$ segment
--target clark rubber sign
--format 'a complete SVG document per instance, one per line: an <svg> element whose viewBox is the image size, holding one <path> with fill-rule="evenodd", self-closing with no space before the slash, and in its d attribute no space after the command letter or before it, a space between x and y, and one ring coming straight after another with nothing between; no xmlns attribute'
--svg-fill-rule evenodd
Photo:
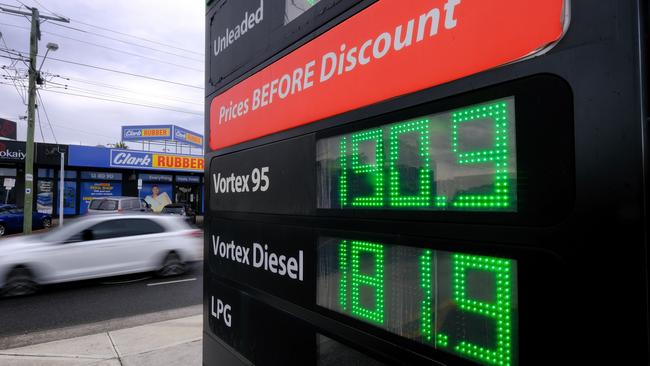
<svg viewBox="0 0 650 366"><path fill-rule="evenodd" d="M435 86L531 56L559 40L564 33L566 0L380 0L367 8L214 98L210 107L210 148L218 149L309 123L395 97Z"/></svg>
<svg viewBox="0 0 650 366"><path fill-rule="evenodd" d="M71 145L68 164L72 166L97 167L108 168L122 168L135 169L195 172L203 172L204 168L204 160L202 156L190 155L180 155L154 152L116 149L111 149L95 147Z"/></svg>
<svg viewBox="0 0 650 366"><path fill-rule="evenodd" d="M175 170L198 171L202 172L204 167L203 157L176 155L148 152L144 152L121 150L111 150L110 155L110 167L142 169Z"/></svg>

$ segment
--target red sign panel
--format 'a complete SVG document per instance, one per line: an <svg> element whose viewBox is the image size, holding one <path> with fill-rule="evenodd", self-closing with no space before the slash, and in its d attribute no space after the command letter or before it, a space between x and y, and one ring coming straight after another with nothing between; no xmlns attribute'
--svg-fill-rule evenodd
<svg viewBox="0 0 650 366"><path fill-rule="evenodd" d="M438 85L512 62L530 55L559 40L563 36L565 1L561 0L381 0L213 99L210 108L210 148L218 149L302 125L398 96Z"/></svg>
<svg viewBox="0 0 650 366"><path fill-rule="evenodd" d="M2 137L15 140L17 137L17 126L16 122L0 118L0 137Z"/></svg>

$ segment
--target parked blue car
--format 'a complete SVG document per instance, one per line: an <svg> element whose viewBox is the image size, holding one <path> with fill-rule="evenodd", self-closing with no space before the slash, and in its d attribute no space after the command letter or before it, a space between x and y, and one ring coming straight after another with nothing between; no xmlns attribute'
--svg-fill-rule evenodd
<svg viewBox="0 0 650 366"><path fill-rule="evenodd" d="M9 232L22 232L24 219L23 209L11 204L0 204L0 236L4 235ZM32 219L32 226L34 229L47 228L51 227L52 220L51 215L35 212L33 212Z"/></svg>

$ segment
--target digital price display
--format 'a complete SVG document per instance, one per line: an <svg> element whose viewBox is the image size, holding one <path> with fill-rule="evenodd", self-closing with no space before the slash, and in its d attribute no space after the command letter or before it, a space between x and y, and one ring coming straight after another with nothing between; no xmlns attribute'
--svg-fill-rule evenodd
<svg viewBox="0 0 650 366"><path fill-rule="evenodd" d="M335 209L386 209L480 211L517 211L517 167L515 123L515 97L511 97L399 122L338 136L322 139L317 142L318 208Z"/></svg>
<svg viewBox="0 0 650 366"><path fill-rule="evenodd" d="M321 306L366 322L398 335L485 365L518 365L517 290L517 261L508 259L386 244L377 242L331 238L321 238L318 245L317 304Z"/></svg>

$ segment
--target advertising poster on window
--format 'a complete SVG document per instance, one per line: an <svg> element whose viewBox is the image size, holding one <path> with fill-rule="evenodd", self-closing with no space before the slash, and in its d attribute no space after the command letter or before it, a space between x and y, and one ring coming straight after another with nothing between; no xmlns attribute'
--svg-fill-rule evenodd
<svg viewBox="0 0 650 366"><path fill-rule="evenodd" d="M119 196L122 194L122 186L121 182L81 182L81 194L82 200L80 210L80 214L83 214L87 212L90 201L94 198L102 197Z"/></svg>
<svg viewBox="0 0 650 366"><path fill-rule="evenodd" d="M154 212L158 213L162 211L163 207L167 205L172 203L172 184L152 183L144 183L142 189L140 193L140 198L143 198L151 207Z"/></svg>
<svg viewBox="0 0 650 366"><path fill-rule="evenodd" d="M74 215L76 212L76 182L72 181L64 181L64 190L63 203L64 211L63 211L65 215Z"/></svg>
<svg viewBox="0 0 650 366"><path fill-rule="evenodd" d="M53 182L49 180L38 180L37 190L36 207L38 213L53 214L53 200L54 196L53 191Z"/></svg>

